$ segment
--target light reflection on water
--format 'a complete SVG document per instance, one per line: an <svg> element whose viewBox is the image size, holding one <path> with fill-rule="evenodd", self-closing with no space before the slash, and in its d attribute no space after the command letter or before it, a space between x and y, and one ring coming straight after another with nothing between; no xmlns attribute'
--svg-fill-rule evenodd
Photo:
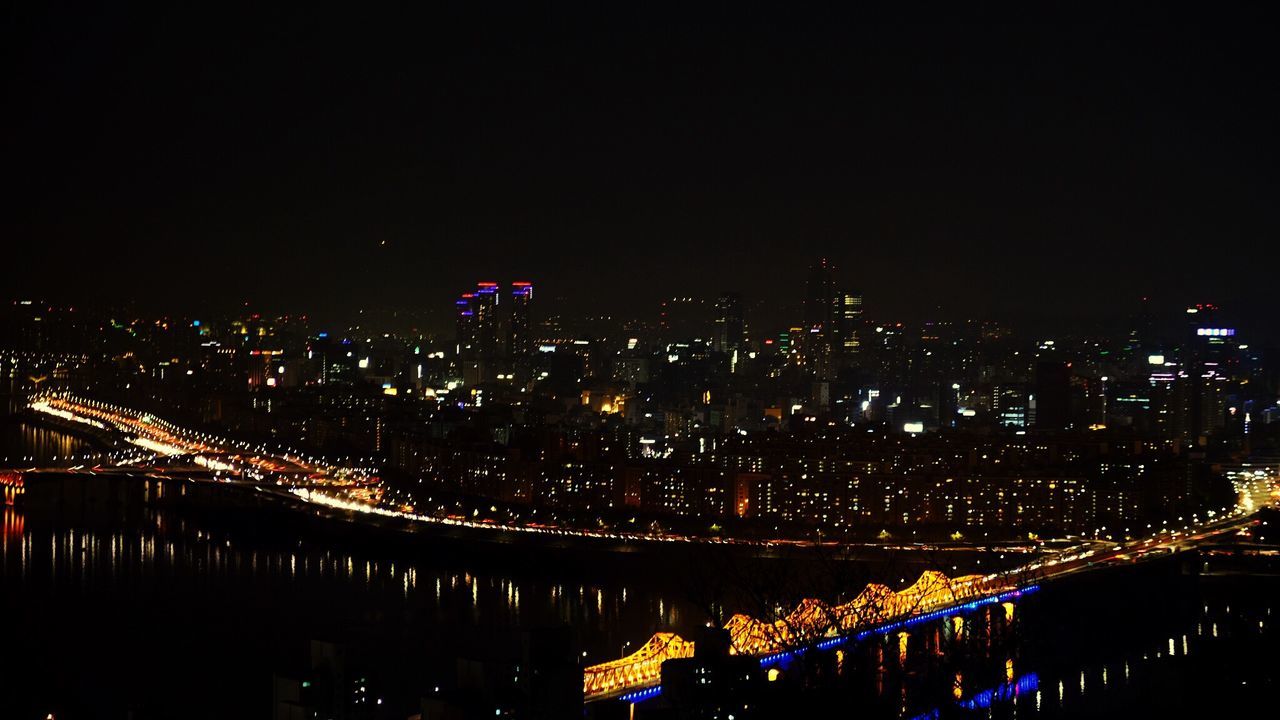
<svg viewBox="0 0 1280 720"><path fill-rule="evenodd" d="M152 613L134 606L182 606L202 624L215 615L228 626L247 625L262 633L283 633L255 644L231 631L211 638L219 668L231 659L244 665L244 685L257 685L273 671L276 660L263 650L272 644L285 646L382 622L409 639L425 655L449 656L458 649L437 639L453 628L515 628L559 622L574 626L590 662L618 656L626 642L636 646L656 630L688 631L686 625L703 619L678 594L649 587L642 578L606 583L547 579L545 567L522 574L464 569L461 560L383 556L317 545L244 538L159 513L149 514L147 524L127 530L39 527L13 508L4 508L0 528L0 602L9 622L6 643L23 662L53 666L76 654L111 663L112 653L97 646L93 623L115 623L136 627L128 640L156 647L155 663L189 662L177 649L164 649L192 630L196 620L168 615L168 626L144 627ZM1273 645L1272 582L1267 593L1184 586L1176 591L1204 595L1192 607L1144 618L1141 611L1115 619L1112 604L1144 607L1138 593L1078 604L1048 588L1035 606L996 609L1026 630L971 665L940 671L924 659L929 648L982 634L983 623L955 618L909 640L869 646L860 659L853 649L833 656L838 675L866 674L869 694L858 705L864 717L1071 717L1118 716L1123 708L1159 693L1195 693L1198 688L1275 686L1276 654L1257 651ZM79 451L79 442L65 435L10 423L4 427L28 453L50 458ZM941 691L931 694L920 679L939 672ZM1059 628L1061 618L1082 614L1090 620ZM67 623L69 629L50 638L48 624ZM72 685L102 668L93 665L69 681ZM40 673L33 674L30 693L40 693ZM900 674L888 669L897 662L906 666Z"/></svg>
<svg viewBox="0 0 1280 720"><path fill-rule="evenodd" d="M1274 653L1275 637L1271 619L1277 582L1273 579L1257 578L1242 581L1244 585L1222 585L1208 580L1180 587L1193 601L1180 611L1152 611L1150 618L1142 616L1140 599L1115 616L1093 615L1093 636L1071 626L1054 629L1055 619L1068 610L1083 613L1099 609L1076 602L1069 589L1055 602L1051 587L1031 613L1034 631L1020 633L1009 649L1017 657L1005 660L1005 683L985 687L968 681L961 671L954 674L953 699L924 711L898 714L916 720L941 718L1094 717L1130 717L1134 708L1145 708L1144 716L1164 715L1173 717L1194 716L1205 710L1245 707L1273 694L1280 669ZM1208 603L1194 602L1199 594L1211 599Z"/></svg>
<svg viewBox="0 0 1280 720"><path fill-rule="evenodd" d="M180 697L210 693L215 683L222 707L210 716L221 717L233 709L268 707L271 674L293 666L316 639L336 641L392 667L383 674L406 687L397 697L413 700L423 678L452 679L458 659L484 652L485 643L518 640L520 631L565 624L590 663L616 656L623 644L679 622L679 600L635 582L591 583L557 577L538 567L523 573L467 568L461 558L385 556L254 533L248 536L216 530L164 513L150 512L135 529L51 527L11 507L3 507L0 522L0 616L6 617L5 653L0 653L0 676L23 690L0 699L0 717L40 716L65 699L67 687L107 708L125 707L166 691ZM128 671L120 668L122 647L147 649L127 657Z"/></svg>
<svg viewBox="0 0 1280 720"><path fill-rule="evenodd" d="M78 438L55 430L17 421L11 418L0 418L0 468L9 467L67 465L69 458L93 455L93 448Z"/></svg>
<svg viewBox="0 0 1280 720"><path fill-rule="evenodd" d="M394 596L405 610L419 614L426 608L428 620L451 623L463 621L505 628L560 622L578 627L607 629L607 641L583 638L589 655L600 655L616 636L630 638L643 633L680 625L679 603L667 595L622 584L598 585L549 581L543 578L484 574L434 567L420 561L364 556L334 548L310 547L289 548L276 543L263 547L199 527L163 513L150 513L144 526L130 531L114 530L33 528L17 508L3 508L3 532L0 536L0 578L10 590L21 585L54 593L76 588L105 592L138 586L161 595L201 589L246 587L291 588L342 594L371 593L382 603Z"/></svg>

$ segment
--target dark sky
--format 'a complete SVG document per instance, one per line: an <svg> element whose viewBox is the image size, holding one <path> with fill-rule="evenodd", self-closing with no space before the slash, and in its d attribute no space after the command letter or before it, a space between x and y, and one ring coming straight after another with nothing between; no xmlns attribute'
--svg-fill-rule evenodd
<svg viewBox="0 0 1280 720"><path fill-rule="evenodd" d="M138 300L158 308L241 301L321 312L387 304L448 309L451 296L476 279L529 279L581 310L647 311L662 296L736 290L779 307L799 305L806 265L817 255L830 255L876 316L1092 317L1114 312L1142 293L1173 303L1208 298L1264 321L1276 312L1280 103L1276 28L1258 17L1006 18L1004 22L904 24L742 3L697 12L636 2L604 9L521 10L493 2L399 13L357 7L231 10L222 5L142 11L115 4L11 3L4 22L3 233L13 267L3 274L11 294Z"/></svg>

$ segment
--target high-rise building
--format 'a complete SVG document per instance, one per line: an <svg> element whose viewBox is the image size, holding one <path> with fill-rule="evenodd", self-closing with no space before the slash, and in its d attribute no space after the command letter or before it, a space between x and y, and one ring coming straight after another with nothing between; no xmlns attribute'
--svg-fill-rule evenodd
<svg viewBox="0 0 1280 720"><path fill-rule="evenodd" d="M318 381L322 384L349 383L356 381L358 359L353 342L349 339L343 339L339 342L334 342L327 333L322 332L308 342L307 353L308 360L316 364L318 371Z"/></svg>
<svg viewBox="0 0 1280 720"><path fill-rule="evenodd" d="M708 333L712 331L715 319L713 304L702 297L678 296L663 300L660 307L659 322L660 337L663 342L687 342L696 340L703 341L709 339Z"/></svg>
<svg viewBox="0 0 1280 720"><path fill-rule="evenodd" d="M862 309L863 299L860 293L837 289L834 266L823 257L811 267L806 289L805 308L804 363L812 367L820 377L833 377L861 348L860 326L862 322Z"/></svg>
<svg viewBox="0 0 1280 720"><path fill-rule="evenodd" d="M811 267L806 290L805 309L805 322L808 330L817 328L819 333L831 329L835 312L835 296L834 267L823 257Z"/></svg>
<svg viewBox="0 0 1280 720"><path fill-rule="evenodd" d="M1129 320L1130 330L1124 347L1130 371L1134 373L1141 373L1149 364L1149 358L1162 353L1156 330L1156 320L1148 297L1142 297L1138 307Z"/></svg>
<svg viewBox="0 0 1280 720"><path fill-rule="evenodd" d="M1071 423L1071 363L1058 360L1039 360L1035 367L1035 405L1034 426L1040 429L1066 429Z"/></svg>
<svg viewBox="0 0 1280 720"><path fill-rule="evenodd" d="M511 282L510 295L507 299L496 282L484 281L478 283L474 292L463 293L457 302L457 360L463 381L469 384L511 377L520 359L530 351L532 326L530 311L533 294L533 284L526 281Z"/></svg>
<svg viewBox="0 0 1280 720"><path fill-rule="evenodd" d="M511 355L518 356L529 352L531 339L530 335L531 327L530 307L533 299L533 284L525 281L517 281L512 283L509 323L509 331L508 350Z"/></svg>
<svg viewBox="0 0 1280 720"><path fill-rule="evenodd" d="M1217 306L1207 302L1187 308L1188 330L1181 349L1181 369L1173 385L1173 404L1176 415L1174 431L1183 437L1197 440L1220 431L1226 425L1228 388L1239 367L1239 353L1235 327L1224 327L1225 313Z"/></svg>
<svg viewBox="0 0 1280 720"><path fill-rule="evenodd" d="M844 355L852 355L858 353L860 346L859 330L862 320L862 309L863 299L861 293L843 291L837 293L836 324L835 329L839 352Z"/></svg>
<svg viewBox="0 0 1280 720"><path fill-rule="evenodd" d="M717 300L713 344L714 349L719 352L732 353L740 349L744 339L745 327L740 294L727 292L721 294Z"/></svg>
<svg viewBox="0 0 1280 720"><path fill-rule="evenodd" d="M503 315L502 299L497 282L479 282L475 293L476 297L475 323L479 354L483 359L492 360L503 356L506 344L505 330L507 322Z"/></svg>
<svg viewBox="0 0 1280 720"><path fill-rule="evenodd" d="M1021 428L1027 426L1030 409L1030 404L1025 386L1018 383L997 384L993 389L992 407L996 423L1003 426Z"/></svg>
<svg viewBox="0 0 1280 720"><path fill-rule="evenodd" d="M459 358L469 358L474 357L477 351L476 324L476 313L477 303L475 293L463 293L455 303L457 312L456 347L456 353Z"/></svg>

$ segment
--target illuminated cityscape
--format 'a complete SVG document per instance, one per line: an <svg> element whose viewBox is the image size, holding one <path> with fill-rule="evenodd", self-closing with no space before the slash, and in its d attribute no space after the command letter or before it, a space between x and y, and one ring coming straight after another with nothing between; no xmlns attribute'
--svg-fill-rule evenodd
<svg viewBox="0 0 1280 720"><path fill-rule="evenodd" d="M1031 24L883 25L847 16L600 10L600 17L448 7L416 17L317 10L242 18L177 9L164 17L106 9L16 11L15 91L24 109L8 118L15 205L4 232L17 240L0 300L0 610L8 620L0 718L122 718L723 720L840 715L891 719L1236 715L1272 697L1277 679L1275 603L1280 556L1280 344L1273 295L1275 216L1265 204L1275 99L1257 97L1268 33L1199 23L1160 31ZM1154 62L1194 45L1206 59Z"/></svg>

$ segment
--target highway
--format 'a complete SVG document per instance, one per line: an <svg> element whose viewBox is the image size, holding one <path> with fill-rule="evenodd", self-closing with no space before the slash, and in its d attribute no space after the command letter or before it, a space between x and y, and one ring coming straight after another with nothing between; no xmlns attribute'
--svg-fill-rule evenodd
<svg viewBox="0 0 1280 720"><path fill-rule="evenodd" d="M642 544L696 543L774 550L789 548L821 548L831 551L861 548L881 550L974 552L983 549L969 544L946 545L875 543L853 546L830 541L821 543L787 538L760 540L669 533L629 532L562 526L535 522L503 523L454 515L424 514L407 505L394 506L382 501L383 489L372 463L367 466L336 464L294 449L273 449L185 429L147 413L64 394L48 393L34 397L28 407L34 412L119 437L139 450L136 455L121 455L119 461L74 469L92 472L127 470L143 475L178 475L197 468L209 471L215 479L252 484L266 491L329 510L367 515L370 520L433 524L456 528ZM998 546L1002 552L1040 553L1043 545L1028 543Z"/></svg>
<svg viewBox="0 0 1280 720"><path fill-rule="evenodd" d="M508 524L418 513L410 506L389 507L380 502L382 491L374 466L335 464L297 450L267 448L186 429L149 414L64 394L37 395L29 404L32 411L118 435L140 450L138 457L123 456L111 466L96 465L88 470L98 472L124 468L154 475L179 474L194 467L209 471L215 479L251 483L263 489L329 509L369 515L373 519L390 519L489 530L639 542L724 544L728 545L817 547L817 542L787 539L751 540L671 534L660 535L563 527L536 523ZM1237 495L1236 506L1182 519L1180 527L1161 526L1135 538L1126 527L1123 539L1079 538L1062 549L1051 550L1053 545L1000 547L1001 552L1051 552L1019 568L1020 573L1048 578L1062 577L1101 565L1140 560L1151 555L1171 552L1244 529L1256 521L1252 515L1262 507L1275 507L1280 500L1275 467L1239 474L1235 480ZM820 546L832 549L860 547L909 551L981 550L972 546L950 546L943 544L870 544L851 547L828 541Z"/></svg>
<svg viewBox="0 0 1280 720"><path fill-rule="evenodd" d="M1064 552L1048 556L1023 567L1019 571L1028 575L1037 575L1045 580L1059 579L1111 565L1140 562L1153 557L1191 549L1210 541L1241 533L1260 522L1256 515L1259 509L1277 507L1280 503L1280 479L1272 471L1236 481L1237 501L1234 507L1220 511L1208 511L1203 518L1196 516L1187 519L1180 528L1162 527L1152 534L1116 542L1095 540L1088 549Z"/></svg>

